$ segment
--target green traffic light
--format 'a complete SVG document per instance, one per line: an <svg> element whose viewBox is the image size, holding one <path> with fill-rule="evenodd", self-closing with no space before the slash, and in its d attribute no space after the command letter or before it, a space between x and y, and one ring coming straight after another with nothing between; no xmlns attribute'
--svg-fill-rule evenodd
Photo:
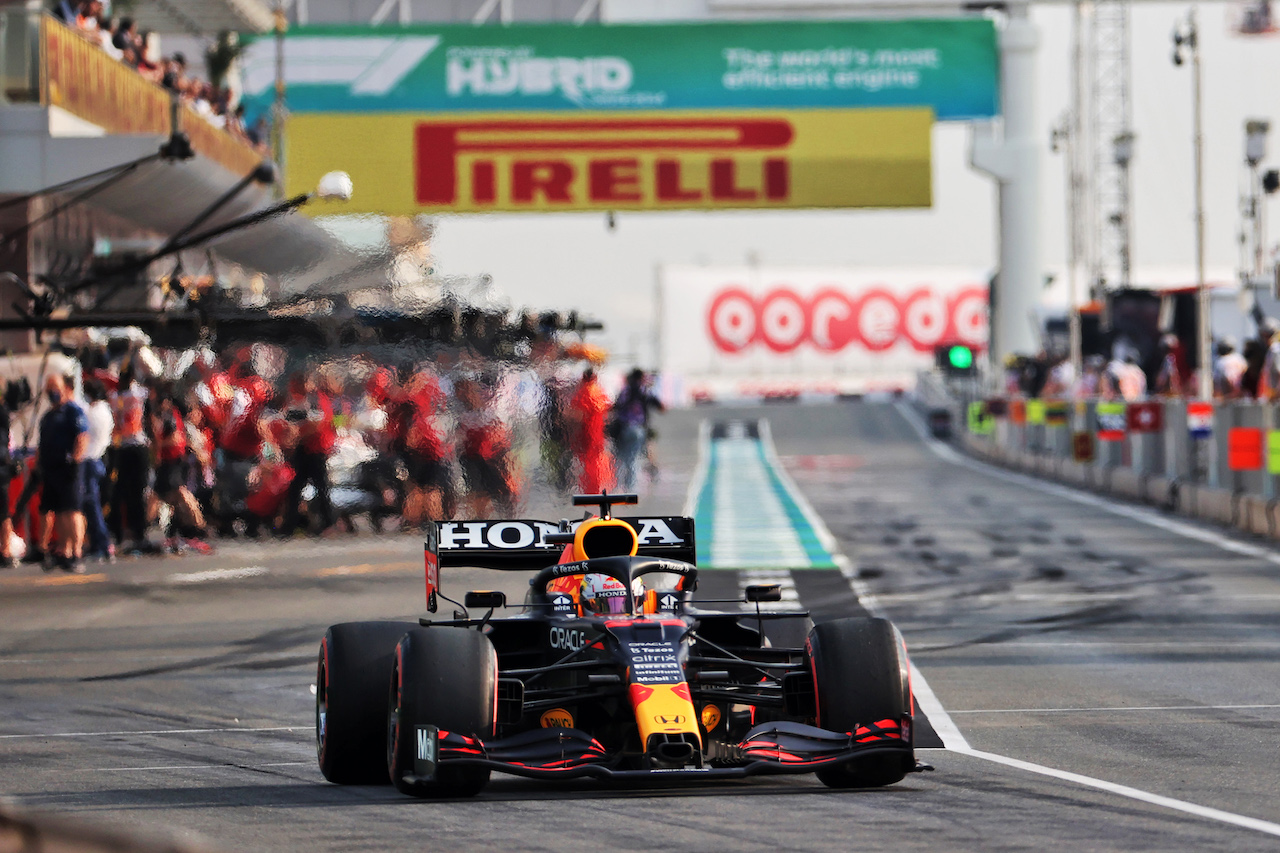
<svg viewBox="0 0 1280 853"><path fill-rule="evenodd" d="M968 370L974 365L974 358L972 349L966 346L957 345L949 348L947 353L948 361L952 368L959 370Z"/></svg>

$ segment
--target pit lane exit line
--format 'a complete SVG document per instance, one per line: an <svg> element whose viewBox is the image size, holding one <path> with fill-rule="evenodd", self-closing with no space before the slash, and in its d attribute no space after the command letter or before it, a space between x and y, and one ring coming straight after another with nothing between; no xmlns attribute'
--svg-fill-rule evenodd
<svg viewBox="0 0 1280 853"><path fill-rule="evenodd" d="M1092 777L975 749L962 738L954 743L939 725L940 719L946 719L944 725L959 733L947 713L929 689L913 663L911 670L918 703L925 710L948 750L1012 768L1072 783L1203 818L1280 837L1280 824L1217 809ZM1000 479L1130 518L1235 552L1266 557L1280 564L1280 555L1231 541L1215 534L1155 516L1096 497L1010 473L965 457L931 436L917 414L904 404L896 403L895 408L915 431L929 451L944 461ZM929 705L934 705L941 717L935 717ZM873 610L872 604L864 601L869 610ZM920 688L928 693L928 703ZM862 583L851 578L851 583Z"/></svg>
<svg viewBox="0 0 1280 853"><path fill-rule="evenodd" d="M829 549L823 545L810 519L797 503L774 450L766 421L760 420L750 430L743 420L724 423L723 436L712 439L710 424L704 421L699 433L699 461L687 495L685 514L695 518L700 532L698 562L705 569L789 570L836 567Z"/></svg>

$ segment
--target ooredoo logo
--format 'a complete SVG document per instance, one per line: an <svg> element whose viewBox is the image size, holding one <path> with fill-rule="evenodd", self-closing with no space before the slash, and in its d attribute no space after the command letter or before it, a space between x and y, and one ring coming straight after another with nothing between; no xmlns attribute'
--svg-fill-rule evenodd
<svg viewBox="0 0 1280 853"><path fill-rule="evenodd" d="M822 352L834 353L856 345L872 352L884 352L903 341L919 352L928 352L940 343L957 342L979 347L987 343L987 288L973 285L946 295L923 285L901 294L883 287L871 287L852 294L833 287L820 288L808 298L787 287L778 287L757 298L741 287L727 287L713 297L706 316L709 335L717 349L725 353L740 353L757 343L778 354L790 353L805 343Z"/></svg>

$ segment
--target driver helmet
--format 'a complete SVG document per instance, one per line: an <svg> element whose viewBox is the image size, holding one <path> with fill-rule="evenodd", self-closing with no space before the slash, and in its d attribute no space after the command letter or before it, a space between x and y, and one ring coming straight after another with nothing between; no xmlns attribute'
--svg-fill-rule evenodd
<svg viewBox="0 0 1280 853"><path fill-rule="evenodd" d="M632 602L628 600L627 586L617 579L604 574L592 573L584 575L579 595L579 602L583 614L619 615L631 613ZM645 589L642 581L638 578L633 580L631 594L637 607L643 599Z"/></svg>

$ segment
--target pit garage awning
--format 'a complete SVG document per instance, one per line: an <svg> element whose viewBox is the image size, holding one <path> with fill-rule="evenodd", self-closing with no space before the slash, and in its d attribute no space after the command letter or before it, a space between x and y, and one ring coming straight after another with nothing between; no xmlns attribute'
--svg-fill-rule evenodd
<svg viewBox="0 0 1280 853"><path fill-rule="evenodd" d="M89 204L165 237L176 233L235 185L240 176L199 155L182 163L157 160L144 163L88 200ZM217 255L249 270L287 278L320 268L337 270L351 267L359 260L345 245L306 216L296 213L286 213L231 233L207 244ZM129 162L155 152L163 140L152 136L114 136L90 138L47 138L48 154L47 164L57 164L56 173L45 174L46 185ZM253 184L196 230L203 231L270 206L276 201L268 187Z"/></svg>
<svg viewBox="0 0 1280 853"><path fill-rule="evenodd" d="M241 32L265 33L273 29L273 17L270 7L261 0L136 0L128 6L127 13L137 21L140 30L150 29L162 33L186 32L195 35L213 35L222 30Z"/></svg>

